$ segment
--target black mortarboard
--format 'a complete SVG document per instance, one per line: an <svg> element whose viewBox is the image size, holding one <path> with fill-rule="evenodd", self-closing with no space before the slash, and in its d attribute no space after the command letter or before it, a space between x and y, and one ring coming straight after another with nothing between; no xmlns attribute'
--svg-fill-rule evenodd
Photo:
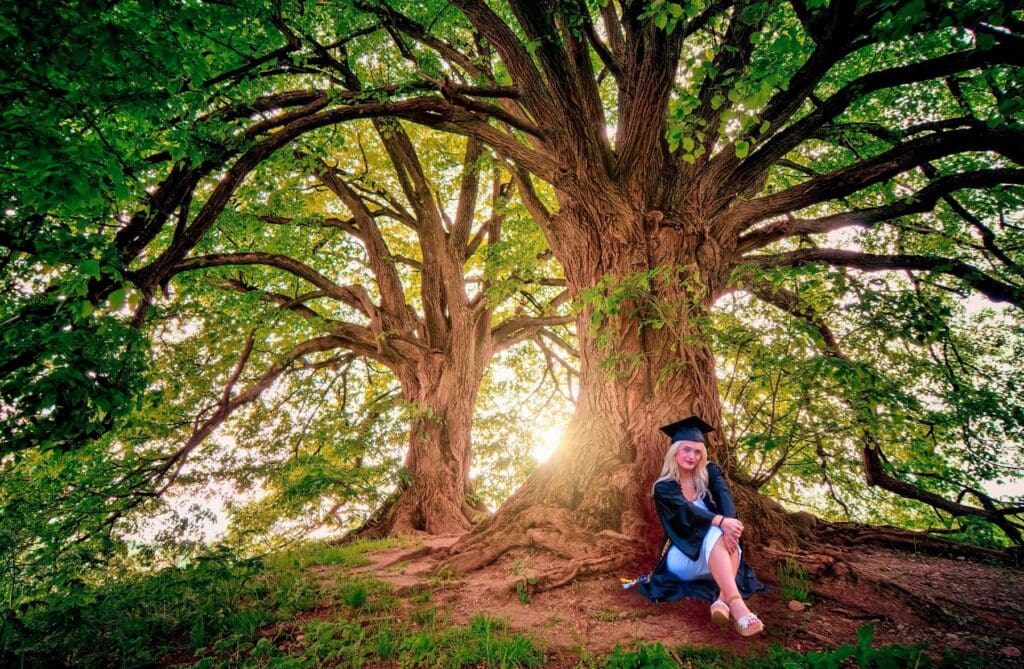
<svg viewBox="0 0 1024 669"><path fill-rule="evenodd" d="M704 443L704 434L714 431L714 428L697 416L692 416L659 428L661 431L668 435L672 443L682 440Z"/></svg>

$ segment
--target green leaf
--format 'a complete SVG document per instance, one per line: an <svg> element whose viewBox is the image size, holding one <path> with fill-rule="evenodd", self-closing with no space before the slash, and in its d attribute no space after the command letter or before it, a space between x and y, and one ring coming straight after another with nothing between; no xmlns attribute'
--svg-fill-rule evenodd
<svg viewBox="0 0 1024 669"><path fill-rule="evenodd" d="M128 292L129 291L123 287L112 292L108 298L111 310L116 311L120 309L125 303Z"/></svg>
<svg viewBox="0 0 1024 669"><path fill-rule="evenodd" d="M79 270L80 272L95 279L101 279L100 265L100 261L95 259L88 259L79 264Z"/></svg>
<svg viewBox="0 0 1024 669"><path fill-rule="evenodd" d="M975 35L975 39L977 48L982 51L990 51L995 44L995 39L993 35L983 32L977 32Z"/></svg>

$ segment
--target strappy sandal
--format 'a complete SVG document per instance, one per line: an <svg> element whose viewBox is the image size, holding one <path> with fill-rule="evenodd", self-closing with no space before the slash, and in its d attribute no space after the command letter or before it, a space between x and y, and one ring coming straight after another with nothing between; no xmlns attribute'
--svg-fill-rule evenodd
<svg viewBox="0 0 1024 669"><path fill-rule="evenodd" d="M720 599L713 602L710 607L710 615L712 622L724 629L729 625L731 612L730 606Z"/></svg>
<svg viewBox="0 0 1024 669"><path fill-rule="evenodd" d="M743 637L749 637L764 631L764 624L755 613L751 612L734 621L734 627L737 633ZM741 597L738 595L729 599L730 602Z"/></svg>
<svg viewBox="0 0 1024 669"><path fill-rule="evenodd" d="M750 637L763 631L764 627L763 622L759 619L755 613L750 613L735 621L734 626L738 634L743 637Z"/></svg>

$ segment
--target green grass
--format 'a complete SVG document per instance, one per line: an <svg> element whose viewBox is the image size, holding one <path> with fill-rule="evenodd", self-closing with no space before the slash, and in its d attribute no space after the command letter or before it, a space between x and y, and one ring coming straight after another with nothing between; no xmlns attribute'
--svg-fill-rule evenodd
<svg viewBox="0 0 1024 669"><path fill-rule="evenodd" d="M369 551L381 551L407 544L412 540L396 538L387 538L373 541L360 540L350 544L340 545L324 542L312 542L293 550L281 553L267 558L268 565L278 567L288 565L304 568L324 566L355 567L369 565L370 561L364 554Z"/></svg>
<svg viewBox="0 0 1024 669"><path fill-rule="evenodd" d="M602 664L595 664L592 659L587 665L611 669L751 669L981 669L983 663L976 658L966 658L947 653L937 660L924 653L924 645L907 646L897 644L875 648L872 644L874 625L865 625L857 630L858 643L825 651L804 653L788 650L777 644L772 645L763 654L734 655L711 648L688 648L667 649L661 644L637 644L632 650L617 646Z"/></svg>
<svg viewBox="0 0 1024 669"><path fill-rule="evenodd" d="M811 603L811 581L809 575L802 565L795 560L788 558L777 563L777 571L782 598L787 601L794 600L805 603Z"/></svg>
<svg viewBox="0 0 1024 669"><path fill-rule="evenodd" d="M481 666L508 669L543 666L545 655L538 643L528 636L510 631L506 622L479 614L464 626L454 626L443 621L426 623L416 629L397 619L374 622L359 617L334 621L319 621L310 623L303 627L301 648L294 648L288 656L269 642L254 645L247 653L217 657L212 655L199 661L195 666L199 669L226 669L230 667L290 667L305 669L324 667L360 667L372 664L387 663L401 668L424 667L447 669Z"/></svg>
<svg viewBox="0 0 1024 669"><path fill-rule="evenodd" d="M43 597L13 602L13 606L0 608L0 666L151 666L170 650L212 651L218 654L242 655L256 646L260 630L276 622L289 620L316 606L324 594L307 567L327 565L355 566L367 562L364 552L393 547L395 540L361 542L341 547L321 542L307 544L295 550L262 559L241 559L222 550L181 567L167 568L154 572L130 574L102 584L89 584L77 579Z"/></svg>

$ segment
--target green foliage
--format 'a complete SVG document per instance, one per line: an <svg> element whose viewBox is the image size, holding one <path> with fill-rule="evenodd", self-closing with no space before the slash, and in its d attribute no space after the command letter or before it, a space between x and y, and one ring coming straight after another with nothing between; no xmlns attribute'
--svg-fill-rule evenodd
<svg viewBox="0 0 1024 669"><path fill-rule="evenodd" d="M103 435L123 416L139 407L138 397L144 385L146 341L138 331L128 328L117 319L92 312L92 305L83 296L64 294L68 301L36 300L0 307L0 317L3 327L0 337L0 369L5 370L0 379L0 433L4 433L0 454L36 447L43 449L75 449Z"/></svg>
<svg viewBox="0 0 1024 669"><path fill-rule="evenodd" d="M363 564L362 554L369 550L382 550L394 544L392 540L380 542L361 542L344 547L343 552L328 544L314 544L263 559L241 559L226 549L198 557L184 567L166 567L149 573L128 568L120 577L108 570L105 580L94 584L82 579L69 579L50 592L5 601L0 634L0 660L13 666L22 661L28 665L109 666L113 663L128 666L153 664L185 640L191 652L240 657L268 652L258 641L260 631L271 623L290 620L317 605L325 594L309 567L328 565L347 567ZM380 611L392 609L389 591L380 581L347 579L337 591L339 600L360 611Z"/></svg>
<svg viewBox="0 0 1024 669"><path fill-rule="evenodd" d="M811 583L809 574L797 560L787 558L777 563L777 570L781 598L786 601L794 600L805 603L810 603Z"/></svg>
<svg viewBox="0 0 1024 669"><path fill-rule="evenodd" d="M671 333L670 353L675 354L688 346L706 343L707 339L703 329L707 325L706 288L702 283L699 270L693 266L656 267L650 270L630 272L622 276L605 275L591 288L581 290L578 296L578 308L588 315L589 335L607 355L601 360L602 368L609 374L624 376L633 368L647 363L642 354L632 356L616 350L623 327L666 331ZM659 383L685 361L672 360L660 368Z"/></svg>
<svg viewBox="0 0 1024 669"><path fill-rule="evenodd" d="M802 653L788 650L775 643L765 651L736 656L711 648L681 648L669 650L660 644L637 644L634 650L626 650L617 645L613 651L605 660L604 667L622 669L648 667L699 669L839 669L843 667L857 667L861 669L951 669L955 667L979 667L981 663L971 658L957 656L947 651L938 661L925 652L923 645L909 646L896 644L875 648L871 647L874 625L867 625L857 629L857 644L841 646L835 649Z"/></svg>
<svg viewBox="0 0 1024 669"><path fill-rule="evenodd" d="M606 658L604 666L608 669L673 669L680 666L667 649L660 643L637 645L635 650L625 650L617 643L611 654Z"/></svg>
<svg viewBox="0 0 1024 669"><path fill-rule="evenodd" d="M13 663L27 659L30 664L67 664L75 666L100 666L112 661L133 665L154 663L176 636L185 635L196 649L218 638L249 637L274 617L280 604L297 599L308 606L313 600L307 585L297 584L292 573L263 574L254 561L239 561L228 555L214 555L183 569L167 568L151 576L128 576L120 582L98 587L78 581L52 595L20 601L4 615L3 656Z"/></svg>
<svg viewBox="0 0 1024 669"><path fill-rule="evenodd" d="M1006 445L1022 443L1019 419L1024 414L1014 376L1005 372L1018 366L1023 351L1019 328L1003 314L983 311L968 313L948 292L925 285L909 286L895 278L865 278L845 272L809 267L738 279L739 285L759 285L761 290L787 291L829 323L832 341L824 340L822 330L804 320L783 316L775 309L737 295L716 305L710 332L719 361L720 387L727 423L736 427L737 453L752 474L769 478L765 492L829 518L865 520L946 532L964 527L972 530L956 535L988 545L1008 545L1008 538L992 526L980 534L972 521L936 515L932 509L906 500L896 500L864 484L862 453L864 431L869 429L886 454L888 471L936 494L955 497L965 490L982 491L988 482L1020 466L1022 451ZM833 341L841 345L842 357L830 350Z"/></svg>

